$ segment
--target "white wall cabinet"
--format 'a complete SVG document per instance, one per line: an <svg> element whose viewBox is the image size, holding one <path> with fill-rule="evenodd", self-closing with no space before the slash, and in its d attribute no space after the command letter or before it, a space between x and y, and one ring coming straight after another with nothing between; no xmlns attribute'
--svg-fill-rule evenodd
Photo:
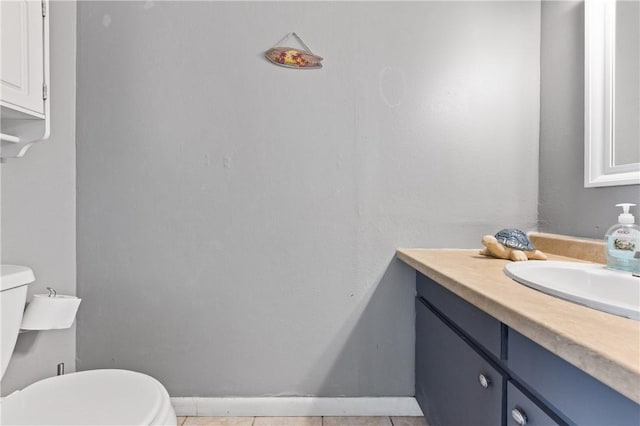
<svg viewBox="0 0 640 426"><path fill-rule="evenodd" d="M46 139L49 133L49 39L48 0L1 0L0 5L1 40L0 53L0 76L1 138L2 142L0 154L2 158L22 156L33 142Z"/></svg>

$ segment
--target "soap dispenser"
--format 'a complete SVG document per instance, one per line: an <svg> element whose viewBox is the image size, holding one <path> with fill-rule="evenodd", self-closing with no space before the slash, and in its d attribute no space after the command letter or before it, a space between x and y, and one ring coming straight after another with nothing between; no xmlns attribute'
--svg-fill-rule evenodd
<svg viewBox="0 0 640 426"><path fill-rule="evenodd" d="M640 227L634 223L635 221L634 216L629 213L629 208L636 205L629 203L622 203L615 206L623 208L623 213L618 216L618 224L614 225L607 231L605 239L606 243L606 248L607 268L635 273L640 273Z"/></svg>

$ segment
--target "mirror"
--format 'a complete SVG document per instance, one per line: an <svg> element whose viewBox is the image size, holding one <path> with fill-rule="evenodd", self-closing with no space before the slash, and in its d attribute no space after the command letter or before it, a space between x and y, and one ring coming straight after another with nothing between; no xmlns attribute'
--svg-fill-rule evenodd
<svg viewBox="0 0 640 426"><path fill-rule="evenodd" d="M640 2L624 0L585 0L585 187L590 187L640 184Z"/></svg>

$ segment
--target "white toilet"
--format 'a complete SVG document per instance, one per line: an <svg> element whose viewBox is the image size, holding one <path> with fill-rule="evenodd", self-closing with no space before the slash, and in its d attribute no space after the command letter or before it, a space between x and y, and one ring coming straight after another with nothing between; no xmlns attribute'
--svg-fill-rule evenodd
<svg viewBox="0 0 640 426"><path fill-rule="evenodd" d="M161 425L176 426L176 416L166 389L155 379L145 374L124 370L107 369L78 372L49 378L37 382L2 399L0 403L0 425ZM12 265L2 265L0 289L1 341L0 355L1 373L0 380L4 374L15 345L19 331L27 293L27 285L35 280L33 271L27 267Z"/></svg>

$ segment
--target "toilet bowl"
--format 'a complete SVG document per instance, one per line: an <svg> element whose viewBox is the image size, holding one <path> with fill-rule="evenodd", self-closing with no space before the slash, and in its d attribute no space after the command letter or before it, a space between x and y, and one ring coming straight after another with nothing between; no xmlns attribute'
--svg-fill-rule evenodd
<svg viewBox="0 0 640 426"><path fill-rule="evenodd" d="M34 383L2 400L0 407L0 423L4 425L166 425L176 426L176 416L165 388L155 379L145 374L124 370L110 370L92 370L74 373L48 378Z"/></svg>
<svg viewBox="0 0 640 426"><path fill-rule="evenodd" d="M106 369L77 372L43 379L9 395L0 401L0 425L133 425L157 425L176 426L177 420L168 393L162 384L152 377L145 374L126 370ZM25 287L35 279L33 273L29 268L12 265L2 265L0 284L1 343L0 352L1 379L4 373L15 345L27 292Z"/></svg>

